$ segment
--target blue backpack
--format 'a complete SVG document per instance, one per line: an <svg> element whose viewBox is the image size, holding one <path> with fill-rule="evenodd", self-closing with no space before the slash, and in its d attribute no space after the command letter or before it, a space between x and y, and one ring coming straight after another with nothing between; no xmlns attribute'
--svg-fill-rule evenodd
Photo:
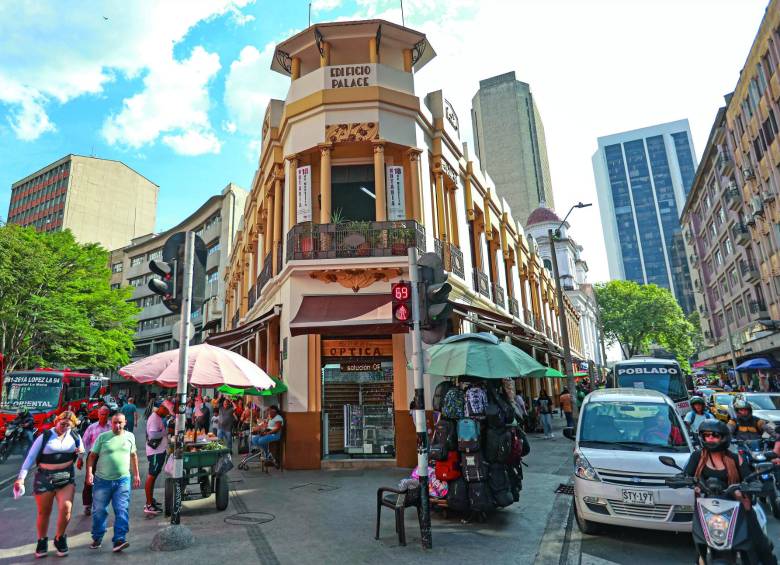
<svg viewBox="0 0 780 565"><path fill-rule="evenodd" d="M458 449L463 452L473 452L479 450L480 442L480 430L478 422L476 420L469 418L463 418L458 421L457 433L458 437Z"/></svg>
<svg viewBox="0 0 780 565"><path fill-rule="evenodd" d="M451 419L459 419L464 417L465 413L465 397L463 391L462 391L456 387L448 390L444 397L441 409L442 416Z"/></svg>

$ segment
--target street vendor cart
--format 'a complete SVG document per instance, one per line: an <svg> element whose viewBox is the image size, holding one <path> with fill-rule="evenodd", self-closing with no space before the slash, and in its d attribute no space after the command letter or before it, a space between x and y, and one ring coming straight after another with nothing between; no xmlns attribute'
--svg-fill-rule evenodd
<svg viewBox="0 0 780 565"><path fill-rule="evenodd" d="M221 512L227 508L229 500L229 489L227 471L221 470L232 465L225 465L225 461L229 456L230 451L224 446L217 447L215 442L205 443L192 442L185 444L185 451L183 455L183 463L182 490L184 500L196 498L199 493L186 491L187 485L198 485L200 497L207 498L215 494L216 509ZM173 508L173 502L175 479L169 476L165 481L164 504L164 511L166 516L170 516Z"/></svg>

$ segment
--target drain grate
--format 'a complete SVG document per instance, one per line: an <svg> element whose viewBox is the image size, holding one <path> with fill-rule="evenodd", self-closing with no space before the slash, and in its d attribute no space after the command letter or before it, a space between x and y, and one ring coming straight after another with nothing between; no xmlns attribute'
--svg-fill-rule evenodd
<svg viewBox="0 0 780 565"><path fill-rule="evenodd" d="M574 486L571 484L565 484L561 483L555 490L555 493L563 494L573 496L574 494Z"/></svg>
<svg viewBox="0 0 780 565"><path fill-rule="evenodd" d="M271 521L276 517L273 515L268 513L258 512L244 512L225 517L224 522L231 525L240 525L245 526L263 524Z"/></svg>

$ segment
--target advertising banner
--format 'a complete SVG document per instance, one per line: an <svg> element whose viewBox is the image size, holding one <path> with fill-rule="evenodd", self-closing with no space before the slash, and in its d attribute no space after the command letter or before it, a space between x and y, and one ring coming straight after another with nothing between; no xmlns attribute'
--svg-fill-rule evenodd
<svg viewBox="0 0 780 565"><path fill-rule="evenodd" d="M393 221L402 220L406 219L406 214L404 192L404 171L402 166L387 166L387 188L386 192L387 200L387 208L388 220Z"/></svg>
<svg viewBox="0 0 780 565"><path fill-rule="evenodd" d="M297 181L296 185L297 195L297 206L296 215L297 223L309 222L312 221L311 186L311 166L307 165L297 168Z"/></svg>

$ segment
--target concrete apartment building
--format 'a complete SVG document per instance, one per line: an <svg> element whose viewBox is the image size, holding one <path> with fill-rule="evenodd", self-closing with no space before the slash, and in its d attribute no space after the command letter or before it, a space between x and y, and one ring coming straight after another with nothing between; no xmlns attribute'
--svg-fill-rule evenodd
<svg viewBox="0 0 780 565"><path fill-rule="evenodd" d="M592 159L611 279L631 280L643 284L653 283L670 290L684 311L689 314L694 308L693 293L679 217L694 178L696 163L688 121L680 120L598 138L598 149Z"/></svg>
<svg viewBox="0 0 780 565"><path fill-rule="evenodd" d="M726 97L726 106L720 109L714 123L688 199L682 211L682 219L696 293L696 302L708 347L699 353L699 365L723 370L748 358L759 356L765 357L776 367L780 359L780 336L771 321L780 320L780 162L780 144L778 123L780 112L780 2L773 0L766 11L733 93Z"/></svg>
<svg viewBox="0 0 780 565"><path fill-rule="evenodd" d="M12 184L12 192L7 219L8 223L34 227L39 231L55 231L69 229L79 243L98 243L106 249L111 250L127 245L135 238L154 231L159 186L119 161L70 154Z"/></svg>
<svg viewBox="0 0 780 565"><path fill-rule="evenodd" d="M507 201L514 217L523 221L543 203L552 208L554 204L545 137L542 121L529 84L516 80L514 71L480 81L480 87L472 100L471 114L475 151L483 172L487 172L495 183L496 189Z"/></svg>
<svg viewBox="0 0 780 565"><path fill-rule="evenodd" d="M204 240L208 250L206 266L206 300L201 311L193 314L195 337L191 343L200 343L206 330L219 331L222 327L224 295L224 285L222 277L232 249L234 234L238 230L248 192L231 182L217 195L211 197L196 211L177 225L160 234L150 234L134 239L132 244L111 252L112 287L130 286L134 287L132 298L142 310L138 318L138 325L134 339L135 349L132 356L138 358L178 347L171 334L173 324L178 321L179 316L171 314L161 302L161 297L150 290L147 283L154 276L149 269L149 261L161 258L163 245L169 236L179 231L192 230Z"/></svg>

